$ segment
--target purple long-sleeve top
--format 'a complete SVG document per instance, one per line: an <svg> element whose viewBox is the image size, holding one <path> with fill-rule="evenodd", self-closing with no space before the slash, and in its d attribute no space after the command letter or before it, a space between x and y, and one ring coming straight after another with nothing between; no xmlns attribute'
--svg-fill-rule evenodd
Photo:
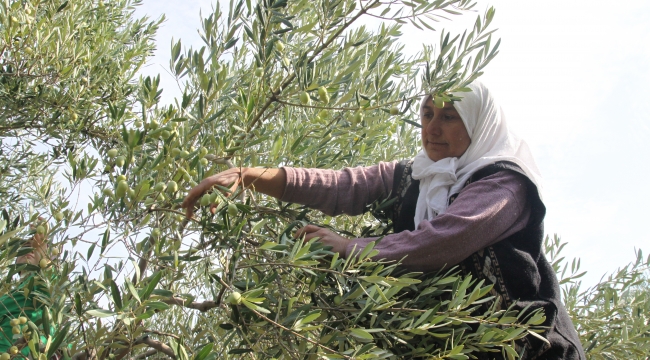
<svg viewBox="0 0 650 360"><path fill-rule="evenodd" d="M380 253L374 258L401 261L403 266L414 271L433 271L457 264L478 250L494 244L523 229L529 220L531 210L526 198L526 182L523 175L505 169L467 185L444 213L429 221L422 221L414 231L405 231L384 236L375 247ZM287 177L286 187L281 200L306 205L332 216L341 214L356 215L363 213L366 205L387 196L393 188L393 178L396 162L382 162L377 165L368 167L345 168L341 171L284 167ZM346 257L361 250L369 243L379 238L356 238L351 240L346 250Z"/></svg>

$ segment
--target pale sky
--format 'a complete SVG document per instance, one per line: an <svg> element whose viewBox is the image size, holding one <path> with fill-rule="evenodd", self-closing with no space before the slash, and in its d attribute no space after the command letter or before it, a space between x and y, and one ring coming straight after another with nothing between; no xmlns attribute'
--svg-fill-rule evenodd
<svg viewBox="0 0 650 360"><path fill-rule="evenodd" d="M650 238L644 226L650 202L650 187L646 185L650 171L650 88L650 21L650 2L646 0L626 1L619 5L603 0L548 1L479 0L476 9L482 14L489 5L497 8L494 27L499 28L495 36L502 39L499 55L487 66L481 80L496 93L512 128L530 144L544 179L544 200L547 207L546 233L560 235L568 244L563 253L569 259L581 257L582 270L588 271L583 285L593 285L606 273L610 273L634 260L634 248L650 252ZM136 14L156 17L165 12L167 19L157 36L158 50L142 73L149 75L162 74L163 101L169 101L175 96L173 79L166 74L169 62L171 37L182 39L184 45L199 48L202 44L196 30L200 25L199 11L209 15L214 1L200 0L145 0ZM422 48L422 31L405 28L403 40L407 45L406 52L415 53ZM465 15L465 20L436 24L457 32L472 25L477 14ZM439 41L435 34L430 43Z"/></svg>

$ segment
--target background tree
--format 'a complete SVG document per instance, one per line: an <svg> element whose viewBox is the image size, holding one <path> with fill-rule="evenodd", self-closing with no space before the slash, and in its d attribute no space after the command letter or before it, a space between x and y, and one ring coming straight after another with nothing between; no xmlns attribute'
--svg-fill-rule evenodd
<svg viewBox="0 0 650 360"><path fill-rule="evenodd" d="M137 87L133 81L135 74L153 49L153 36L162 19L148 23L146 19L133 19L133 9L140 1L122 0L108 4L79 1L5 1L0 6L0 26L2 30L0 54L0 167L2 174L0 197L7 210L24 211L25 200L32 200L40 207L50 207L54 168L69 160L73 162L85 146L96 149L103 149L118 141L117 132L122 126L120 119L107 116L109 107L124 112L126 108L131 109L136 99L134 92ZM93 173L96 163L83 157L79 160L81 173L71 174L69 186Z"/></svg>
<svg viewBox="0 0 650 360"><path fill-rule="evenodd" d="M648 275L650 264L650 257L644 258L642 251L638 250L634 261L603 278L595 286L584 289L578 280L585 273L580 271L580 259L573 259L570 264L560 256L562 249L566 243L562 243L556 235L553 239L546 238L546 250L563 285L563 296L567 309L577 328L586 355L591 359L644 359L650 352L649 336L650 332L650 286Z"/></svg>
<svg viewBox="0 0 650 360"><path fill-rule="evenodd" d="M27 286L46 307L43 318L14 336L17 343L27 344L34 356L59 352L73 358L173 357L178 358L377 358L404 357L468 358L478 351L494 351L516 359L516 339L535 335L544 319L539 311L522 314L490 306L489 287L451 271L422 277L370 259L371 246L356 260L339 259L318 244L293 240L292 231L307 222L330 227L350 236L364 236L389 232L390 224L370 216L332 218L244 190L233 194L219 191L206 195L191 222L178 207L188 189L206 176L234 166L290 166L339 168L413 157L418 148L417 100L423 93L434 93L437 102L449 101L450 92L462 91L498 52L498 41L491 41L493 9L478 17L473 28L456 36L440 30L439 43L408 59L401 54L400 24L410 22L432 36L431 21L464 14L475 5L466 0L400 2L362 1L232 1L203 19L200 32L205 47L184 49L180 40L172 42L170 68L184 91L174 104L160 104L159 78L133 79L153 46L152 36L161 20L133 19L132 9L140 2L123 0L108 3L85 1L7 1L2 6L3 63L1 137L3 174L0 191L5 208L0 235L6 293L18 271L38 271L37 282ZM13 258L30 250L23 246L27 227L39 214L51 216L52 263L41 268L13 264ZM384 20L375 32L359 24L364 17ZM390 204L378 203L369 209L377 215ZM49 341L39 345L37 334L49 336Z"/></svg>

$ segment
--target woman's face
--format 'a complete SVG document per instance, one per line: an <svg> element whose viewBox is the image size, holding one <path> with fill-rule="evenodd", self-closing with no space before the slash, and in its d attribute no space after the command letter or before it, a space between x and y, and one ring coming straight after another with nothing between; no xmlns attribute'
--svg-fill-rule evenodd
<svg viewBox="0 0 650 360"><path fill-rule="evenodd" d="M16 264L25 263L35 265L39 265L40 260L46 256L47 250L47 244L45 241L45 235L38 234L34 234L31 240L25 243L25 246L33 248L33 251L22 256L16 258ZM33 228L35 226L30 226Z"/></svg>
<svg viewBox="0 0 650 360"><path fill-rule="evenodd" d="M421 110L422 139L423 147L431 160L436 161L449 157L458 157L462 156L469 146L471 142L470 138L461 117L451 103L446 103L443 109L435 108L431 95Z"/></svg>

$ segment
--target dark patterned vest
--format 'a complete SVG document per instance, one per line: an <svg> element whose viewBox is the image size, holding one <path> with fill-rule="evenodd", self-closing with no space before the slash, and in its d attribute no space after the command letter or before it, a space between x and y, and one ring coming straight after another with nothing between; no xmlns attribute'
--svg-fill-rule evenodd
<svg viewBox="0 0 650 360"><path fill-rule="evenodd" d="M522 359L581 359L585 358L577 333L561 300L561 295L555 272L546 259L542 251L544 234L543 221L545 214L545 207L539 197L536 186L531 182L517 165L507 162L498 162L474 173L464 186L501 171L513 171L523 175L527 182L527 200L531 206L531 217L525 228L509 237L476 252L459 264L462 274L467 275L471 274L474 279L484 280L486 284L493 284L492 295L496 295L497 308L506 309L511 306L515 310L543 308L546 316L544 325L550 329L542 335L549 341L550 345L539 339L530 335L524 338L516 344ZM415 210L419 193L419 182L411 177L411 161L401 161L396 167L394 177L393 194L397 195L391 211L394 233L415 229L414 220ZM479 354L478 359L502 358L499 353ZM449 205L455 200L458 194L453 194L449 199Z"/></svg>

